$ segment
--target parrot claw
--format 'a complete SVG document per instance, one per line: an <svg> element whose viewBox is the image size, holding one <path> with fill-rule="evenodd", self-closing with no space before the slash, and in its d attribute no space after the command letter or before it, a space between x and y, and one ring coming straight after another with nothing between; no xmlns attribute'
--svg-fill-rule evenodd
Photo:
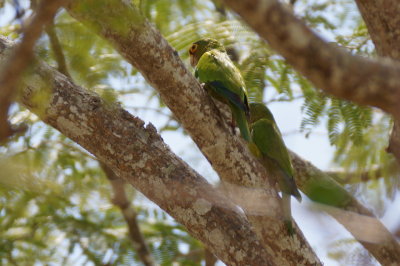
<svg viewBox="0 0 400 266"><path fill-rule="evenodd" d="M233 135L236 135L236 125L234 120L231 120L230 124L229 122Z"/></svg>
<svg viewBox="0 0 400 266"><path fill-rule="evenodd" d="M252 154L257 158L261 158L262 156L262 155L260 151L256 145L252 142L248 142L250 143L247 143L249 149Z"/></svg>
<svg viewBox="0 0 400 266"><path fill-rule="evenodd" d="M287 232L290 237L294 237L293 236L295 232L295 228L294 230L293 224L291 220L285 220L284 222Z"/></svg>

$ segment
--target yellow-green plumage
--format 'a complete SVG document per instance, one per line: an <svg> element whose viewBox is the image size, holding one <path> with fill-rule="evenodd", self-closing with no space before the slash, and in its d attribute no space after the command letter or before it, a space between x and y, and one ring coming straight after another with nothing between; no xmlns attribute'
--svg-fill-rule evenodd
<svg viewBox="0 0 400 266"><path fill-rule="evenodd" d="M206 87L210 90L210 94L217 99L229 105L233 116L240 130L242 136L246 141L250 141L250 133L247 120L249 112L248 99L244 81L239 71L230 59L224 47L217 41L213 39L203 39L194 43L189 51L191 59L191 64L196 67L195 74L201 83L205 83Z"/></svg>
<svg viewBox="0 0 400 266"><path fill-rule="evenodd" d="M294 173L289 154L272 114L265 105L258 103L250 103L250 113L251 135L252 140L259 150L261 154L261 161L265 168L276 178L282 193L282 197L284 218L290 233L293 233L290 203L290 195L293 195L299 201L301 201L301 196L297 188L293 177Z"/></svg>

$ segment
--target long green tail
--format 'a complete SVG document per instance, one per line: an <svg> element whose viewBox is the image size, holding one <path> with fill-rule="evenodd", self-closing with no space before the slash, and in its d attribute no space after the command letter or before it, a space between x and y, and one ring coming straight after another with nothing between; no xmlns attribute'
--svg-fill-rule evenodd
<svg viewBox="0 0 400 266"><path fill-rule="evenodd" d="M244 111L239 109L235 106L230 105L232 114L240 130L241 134L241 135L247 142L251 142L251 139L250 132L248 124L247 117Z"/></svg>
<svg viewBox="0 0 400 266"><path fill-rule="evenodd" d="M295 180L292 176L281 169L280 168L282 176L280 177L278 181L280 188L283 194L284 193L290 194L293 196L300 202L302 201L302 198L300 193L297 188L297 186Z"/></svg>

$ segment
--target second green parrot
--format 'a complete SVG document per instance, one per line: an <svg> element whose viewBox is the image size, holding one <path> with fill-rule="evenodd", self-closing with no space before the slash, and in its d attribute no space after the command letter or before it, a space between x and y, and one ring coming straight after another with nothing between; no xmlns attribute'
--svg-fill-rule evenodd
<svg viewBox="0 0 400 266"><path fill-rule="evenodd" d="M291 213L291 207L290 198L292 194L300 203L301 199L301 196L297 188L294 178L294 172L289 155L289 154L273 116L269 109L264 105L260 103L250 103L250 124L252 140L257 147L261 154L261 161L263 165L276 179L282 193L282 203L284 220L290 234L293 234L293 227Z"/></svg>
<svg viewBox="0 0 400 266"><path fill-rule="evenodd" d="M192 66L195 67L195 75L201 83L204 83L206 87L214 98L228 104L231 110L233 119L235 120L240 130L242 136L247 142L251 141L250 133L248 124L249 108L247 93L243 79L239 71L230 59L223 45L214 39L206 38L193 43L189 50L190 60Z"/></svg>

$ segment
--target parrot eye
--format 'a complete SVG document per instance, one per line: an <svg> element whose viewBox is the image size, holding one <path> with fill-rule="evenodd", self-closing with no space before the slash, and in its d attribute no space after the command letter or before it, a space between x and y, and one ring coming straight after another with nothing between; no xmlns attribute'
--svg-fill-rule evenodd
<svg viewBox="0 0 400 266"><path fill-rule="evenodd" d="M193 54L196 52L198 45L197 44L193 44L190 49L189 51L192 55Z"/></svg>

